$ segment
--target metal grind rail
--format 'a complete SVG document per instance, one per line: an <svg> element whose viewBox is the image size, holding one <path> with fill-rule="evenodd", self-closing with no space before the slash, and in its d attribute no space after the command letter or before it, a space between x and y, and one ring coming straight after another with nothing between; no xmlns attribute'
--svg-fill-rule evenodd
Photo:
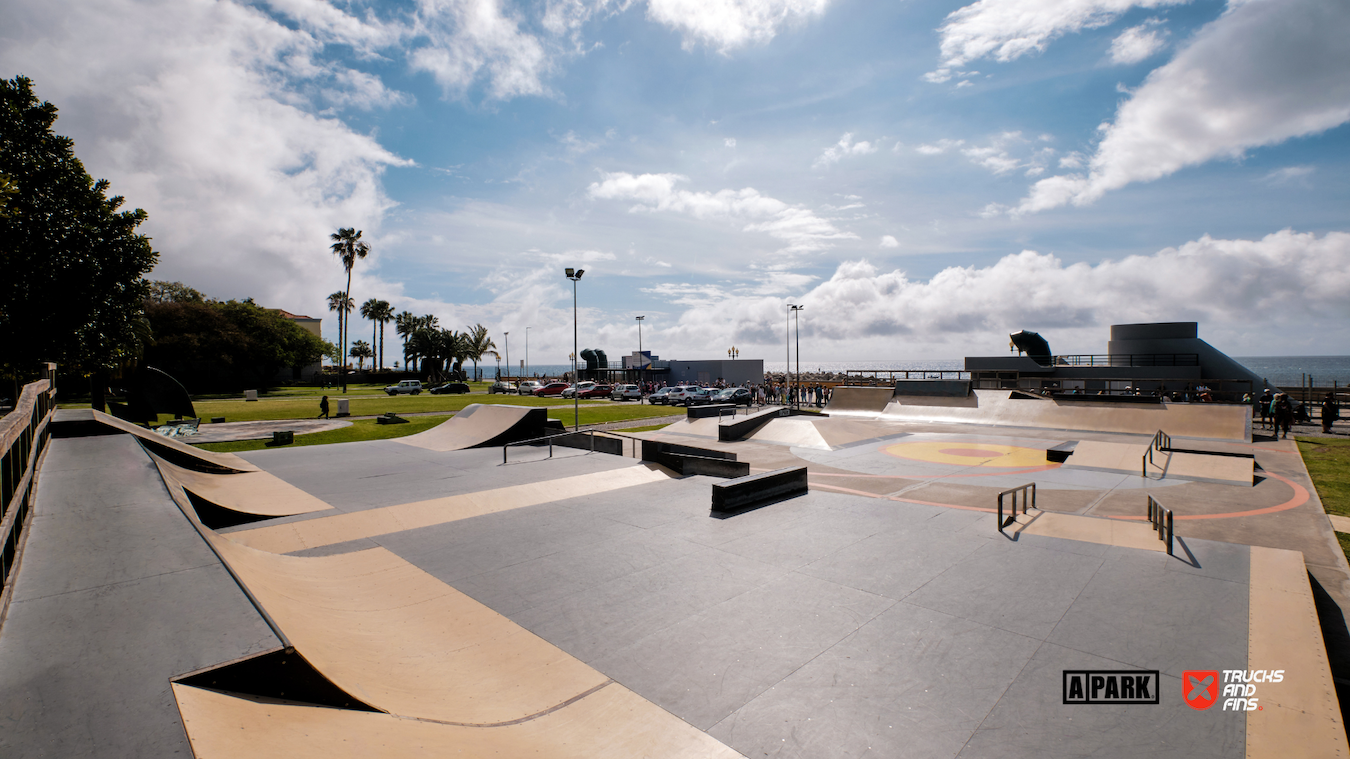
<svg viewBox="0 0 1350 759"><path fill-rule="evenodd" d="M642 439L632 436L610 431L589 429L582 431L571 431L525 440L508 443L503 445L503 464L508 463L508 451L510 447L536 444L547 441L548 445L548 458L553 458L553 441L557 438L585 435L589 437L589 452L595 453L595 439L597 432L605 437L617 438L633 441L633 458L641 458L638 448Z"/></svg>
<svg viewBox="0 0 1350 759"><path fill-rule="evenodd" d="M1162 506L1153 496L1148 496L1148 516L1151 526L1157 534L1158 539L1166 542L1166 552L1169 556L1173 555L1174 531L1173 526L1174 518L1172 510Z"/></svg>
<svg viewBox="0 0 1350 759"><path fill-rule="evenodd" d="M1018 513L1019 499L1020 494L1021 513L1026 514L1028 507L1036 508L1036 483L1028 483L1028 484L1000 492L997 497L998 505L998 532L1003 532L1006 527L1014 523ZM1004 515L1004 503L1007 496L1011 496L1011 513L1005 522Z"/></svg>
<svg viewBox="0 0 1350 759"><path fill-rule="evenodd" d="M1149 447L1142 457L1141 462L1141 477L1147 478L1147 471L1148 465L1153 464L1153 454L1155 450L1160 452L1171 450L1171 439L1164 431L1158 430L1153 439Z"/></svg>

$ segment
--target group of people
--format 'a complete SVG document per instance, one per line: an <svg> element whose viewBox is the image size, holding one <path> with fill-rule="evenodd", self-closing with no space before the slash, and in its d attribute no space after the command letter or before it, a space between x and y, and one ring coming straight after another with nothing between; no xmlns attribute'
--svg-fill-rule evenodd
<svg viewBox="0 0 1350 759"><path fill-rule="evenodd" d="M792 383L767 381L759 384L754 384L747 381L738 385L750 390L755 404L760 406L769 405L799 406L810 405L820 408L829 403L834 388L819 383L804 385ZM667 386L665 382L647 382L640 385L644 396ZM734 386L720 379L709 386L718 389Z"/></svg>
<svg viewBox="0 0 1350 759"><path fill-rule="evenodd" d="M1278 392L1267 387L1258 398L1249 394L1243 399L1253 405L1253 418L1260 417L1262 429L1272 429L1277 437L1287 439L1289 431L1295 421L1311 422L1306 406L1296 407L1293 401L1287 393ZM1321 426L1324 434L1330 434L1332 426L1339 418L1339 405L1333 392L1328 392L1324 397L1321 408Z"/></svg>

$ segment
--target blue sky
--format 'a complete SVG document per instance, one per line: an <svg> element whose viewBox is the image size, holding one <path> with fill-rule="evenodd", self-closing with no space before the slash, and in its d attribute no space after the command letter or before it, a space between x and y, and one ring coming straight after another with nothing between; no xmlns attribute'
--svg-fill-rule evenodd
<svg viewBox="0 0 1350 759"><path fill-rule="evenodd" d="M1112 322L1196 320L1209 341L1235 355L1350 354L1350 140L1350 5L1310 0L1011 0L878 2L862 0L426 0L380 3L311 0L40 3L1 0L0 69L34 78L39 94L62 108L57 130L71 136L90 170L151 215L146 227L162 257L155 277L183 281L215 297L252 297L267 305L325 317L326 333L337 334L325 298L344 282L326 236L340 225L362 228L374 251L354 272L353 298L379 297L456 329L483 322L497 338L511 331L517 360L529 326L532 363L562 363L571 349L571 294L563 266L586 268L579 290L582 344L617 354L637 349L634 315L644 314L643 346L666 357L780 356L786 303L802 303L802 356L818 361L955 357L1004 352L1009 331L1040 330L1058 352L1102 352Z"/></svg>

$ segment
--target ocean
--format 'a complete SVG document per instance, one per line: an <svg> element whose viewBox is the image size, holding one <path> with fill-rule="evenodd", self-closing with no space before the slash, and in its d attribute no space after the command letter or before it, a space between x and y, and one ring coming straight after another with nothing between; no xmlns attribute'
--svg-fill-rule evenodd
<svg viewBox="0 0 1350 759"><path fill-rule="evenodd" d="M1279 387L1299 387L1305 375L1312 375L1315 386L1330 386L1333 382L1341 386L1350 386L1350 356L1288 356L1236 357L1234 359L1255 373ZM964 359L854 361L832 362L809 361L804 359L800 364L802 372L843 372L850 369L915 370L962 370ZM539 365L529 366L530 373L546 376L557 376L571 369L571 365ZM769 372L783 372L784 361L765 361L765 370ZM791 369L795 372L798 365L794 361Z"/></svg>

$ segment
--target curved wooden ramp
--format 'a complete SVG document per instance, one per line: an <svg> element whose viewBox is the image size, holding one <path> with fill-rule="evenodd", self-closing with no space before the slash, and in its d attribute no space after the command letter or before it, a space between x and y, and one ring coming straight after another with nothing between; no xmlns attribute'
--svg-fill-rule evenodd
<svg viewBox="0 0 1350 759"><path fill-rule="evenodd" d="M547 422L547 408L509 405L470 404L446 421L427 431L395 439L396 442L440 452L490 446L531 439L542 436Z"/></svg>
<svg viewBox="0 0 1350 759"><path fill-rule="evenodd" d="M224 474L205 473L177 466L150 452L151 457L167 484L178 486L217 507L243 515L266 518L277 517L331 510L332 506L272 474L261 470Z"/></svg>
<svg viewBox="0 0 1350 759"><path fill-rule="evenodd" d="M64 424L96 423L117 432L124 432L135 436L154 453L179 465L219 473L260 471L258 467L233 454L210 452L159 434L138 425L130 423L103 412L92 409L62 410L60 421Z"/></svg>

